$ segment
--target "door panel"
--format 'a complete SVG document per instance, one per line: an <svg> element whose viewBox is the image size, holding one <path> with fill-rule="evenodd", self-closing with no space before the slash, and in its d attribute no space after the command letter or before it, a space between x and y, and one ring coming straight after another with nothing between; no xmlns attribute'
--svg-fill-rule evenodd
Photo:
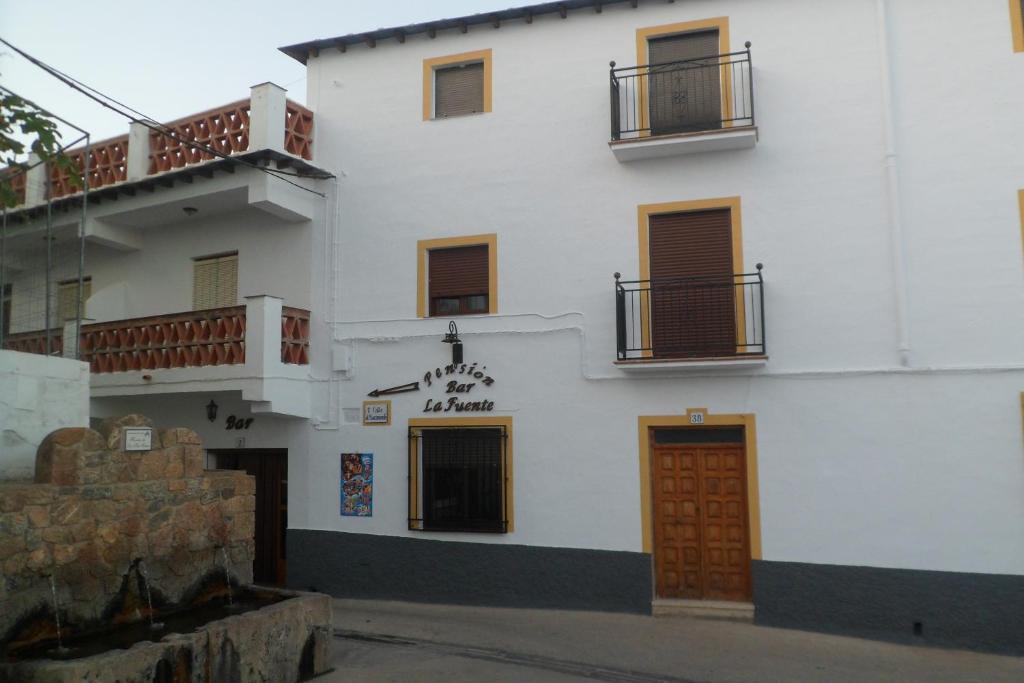
<svg viewBox="0 0 1024 683"><path fill-rule="evenodd" d="M659 135L717 129L722 126L721 79L719 60L719 35L716 29L654 39L648 41L649 65L649 106L651 135Z"/></svg>
<svg viewBox="0 0 1024 683"><path fill-rule="evenodd" d="M673 444L652 446L655 534L654 553L657 595L664 598L747 600L750 596L750 560L748 535L745 466L742 446L738 444L697 445Z"/></svg>

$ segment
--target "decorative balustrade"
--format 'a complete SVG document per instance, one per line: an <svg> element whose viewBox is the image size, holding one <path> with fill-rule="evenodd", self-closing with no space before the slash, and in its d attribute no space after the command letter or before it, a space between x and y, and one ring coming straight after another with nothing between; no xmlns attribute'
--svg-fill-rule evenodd
<svg viewBox="0 0 1024 683"><path fill-rule="evenodd" d="M88 172L89 189L95 189L126 181L130 174L135 178L179 169L214 159L219 155L232 155L250 151L250 118L253 101L249 98L165 124L173 135L151 130L148 135L149 159L138 163L149 164L135 170L135 161L129 161L129 135L92 144L89 149ZM283 128L277 141L257 140L259 147L280 150L306 160L312 160L314 113L303 106L285 99ZM48 164L46 168L40 168L39 186L44 184L49 173L50 197L54 199L69 196L81 191L81 187L72 180L73 172ZM19 205L26 202L26 173L14 173L15 169L0 169L0 174L11 173ZM85 148L66 151L79 175L85 163Z"/></svg>
<svg viewBox="0 0 1024 683"><path fill-rule="evenodd" d="M81 359L89 363L92 373L106 373L241 364L245 362L247 317L245 305L232 307L83 325L81 329L80 350ZM285 364L309 365L310 312L306 310L282 306L280 361ZM3 348L30 353L46 355L46 334L44 330L6 336ZM62 355L62 330L56 329L50 332L50 355Z"/></svg>
<svg viewBox="0 0 1024 683"><path fill-rule="evenodd" d="M128 135L121 137L102 141L90 146L89 151L88 180L89 188L93 189L127 180ZM82 190L79 184L74 183L68 171L51 164L49 168L50 178L50 197L57 198L73 194ZM85 154L84 148L67 152L80 176Z"/></svg>
<svg viewBox="0 0 1024 683"><path fill-rule="evenodd" d="M58 328L50 331L49 353L47 353L47 338L46 331L42 330L5 335L3 348L10 350L41 355L62 355L63 351L62 338L62 330Z"/></svg>
<svg viewBox="0 0 1024 683"><path fill-rule="evenodd" d="M305 365L309 363L309 347L310 315L309 311L290 307L282 307L281 350L281 363Z"/></svg>
<svg viewBox="0 0 1024 683"><path fill-rule="evenodd" d="M246 99L166 124L164 127L173 131L176 138L154 131L150 132L150 161L149 174L167 171L216 158L214 154L187 143L193 143L210 148L221 154L228 155L249 150L249 138L250 100Z"/></svg>
<svg viewBox="0 0 1024 683"><path fill-rule="evenodd" d="M296 103L287 100L286 107L285 140L285 149L290 153L307 160L312 160L312 148L313 112Z"/></svg>

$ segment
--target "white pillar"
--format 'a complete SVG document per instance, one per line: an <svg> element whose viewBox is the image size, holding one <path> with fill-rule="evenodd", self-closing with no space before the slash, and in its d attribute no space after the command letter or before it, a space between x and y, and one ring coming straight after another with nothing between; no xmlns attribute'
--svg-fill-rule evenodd
<svg viewBox="0 0 1024 683"><path fill-rule="evenodd" d="M127 181L131 182L144 179L148 174L150 163L150 129L141 123L131 122L129 126L128 146L126 163L127 169Z"/></svg>
<svg viewBox="0 0 1024 683"><path fill-rule="evenodd" d="M286 109L286 89L268 82L252 86L251 91L249 129L249 151L270 150L284 153Z"/></svg>
<svg viewBox="0 0 1024 683"><path fill-rule="evenodd" d="M48 165L39 163L40 159L36 154L30 153L28 157L28 164L32 167L27 171L26 178L26 194L25 205L30 206L42 203L46 201L46 189Z"/></svg>
<svg viewBox="0 0 1024 683"><path fill-rule="evenodd" d="M246 336L245 365L252 369L254 375L260 377L276 374L281 364L281 336L282 298L266 295L246 296Z"/></svg>

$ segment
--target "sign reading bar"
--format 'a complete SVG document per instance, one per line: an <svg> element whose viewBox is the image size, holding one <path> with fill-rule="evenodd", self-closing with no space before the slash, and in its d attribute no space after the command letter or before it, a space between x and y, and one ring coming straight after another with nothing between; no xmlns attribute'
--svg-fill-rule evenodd
<svg viewBox="0 0 1024 683"><path fill-rule="evenodd" d="M391 402L388 400L380 400L376 401L363 401L363 425L391 425Z"/></svg>
<svg viewBox="0 0 1024 683"><path fill-rule="evenodd" d="M152 428L144 427L123 427L124 447L124 451L147 451L152 450Z"/></svg>

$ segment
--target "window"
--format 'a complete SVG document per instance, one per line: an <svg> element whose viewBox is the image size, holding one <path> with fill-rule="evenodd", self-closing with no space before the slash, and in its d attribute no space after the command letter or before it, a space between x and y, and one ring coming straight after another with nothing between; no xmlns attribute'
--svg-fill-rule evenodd
<svg viewBox="0 0 1024 683"><path fill-rule="evenodd" d="M497 313L496 270L496 234L419 241L418 246L419 255L418 268L419 275L417 313L419 317Z"/></svg>
<svg viewBox="0 0 1024 683"><path fill-rule="evenodd" d="M1014 52L1024 52L1024 0L1009 0L1010 5L1011 25L1011 30L1013 45Z"/></svg>
<svg viewBox="0 0 1024 683"><path fill-rule="evenodd" d="M508 463L509 443L508 427L504 424L442 427L410 427L410 497L409 528L415 530L505 533L510 530L509 469Z"/></svg>
<svg viewBox="0 0 1024 683"><path fill-rule="evenodd" d="M238 263L237 251L232 253L198 258L194 259L193 272L193 297L192 306L193 310L202 310L235 306L238 298L237 291Z"/></svg>
<svg viewBox="0 0 1024 683"><path fill-rule="evenodd" d="M78 279L67 280L58 283L57 322L62 325L65 321L85 318L85 302L91 295L91 277L84 277L82 283L82 291L81 300L78 302ZM78 303L76 312L76 300Z"/></svg>
<svg viewBox="0 0 1024 683"><path fill-rule="evenodd" d="M491 50L484 50L423 60L423 120L439 119L491 111Z"/></svg>

